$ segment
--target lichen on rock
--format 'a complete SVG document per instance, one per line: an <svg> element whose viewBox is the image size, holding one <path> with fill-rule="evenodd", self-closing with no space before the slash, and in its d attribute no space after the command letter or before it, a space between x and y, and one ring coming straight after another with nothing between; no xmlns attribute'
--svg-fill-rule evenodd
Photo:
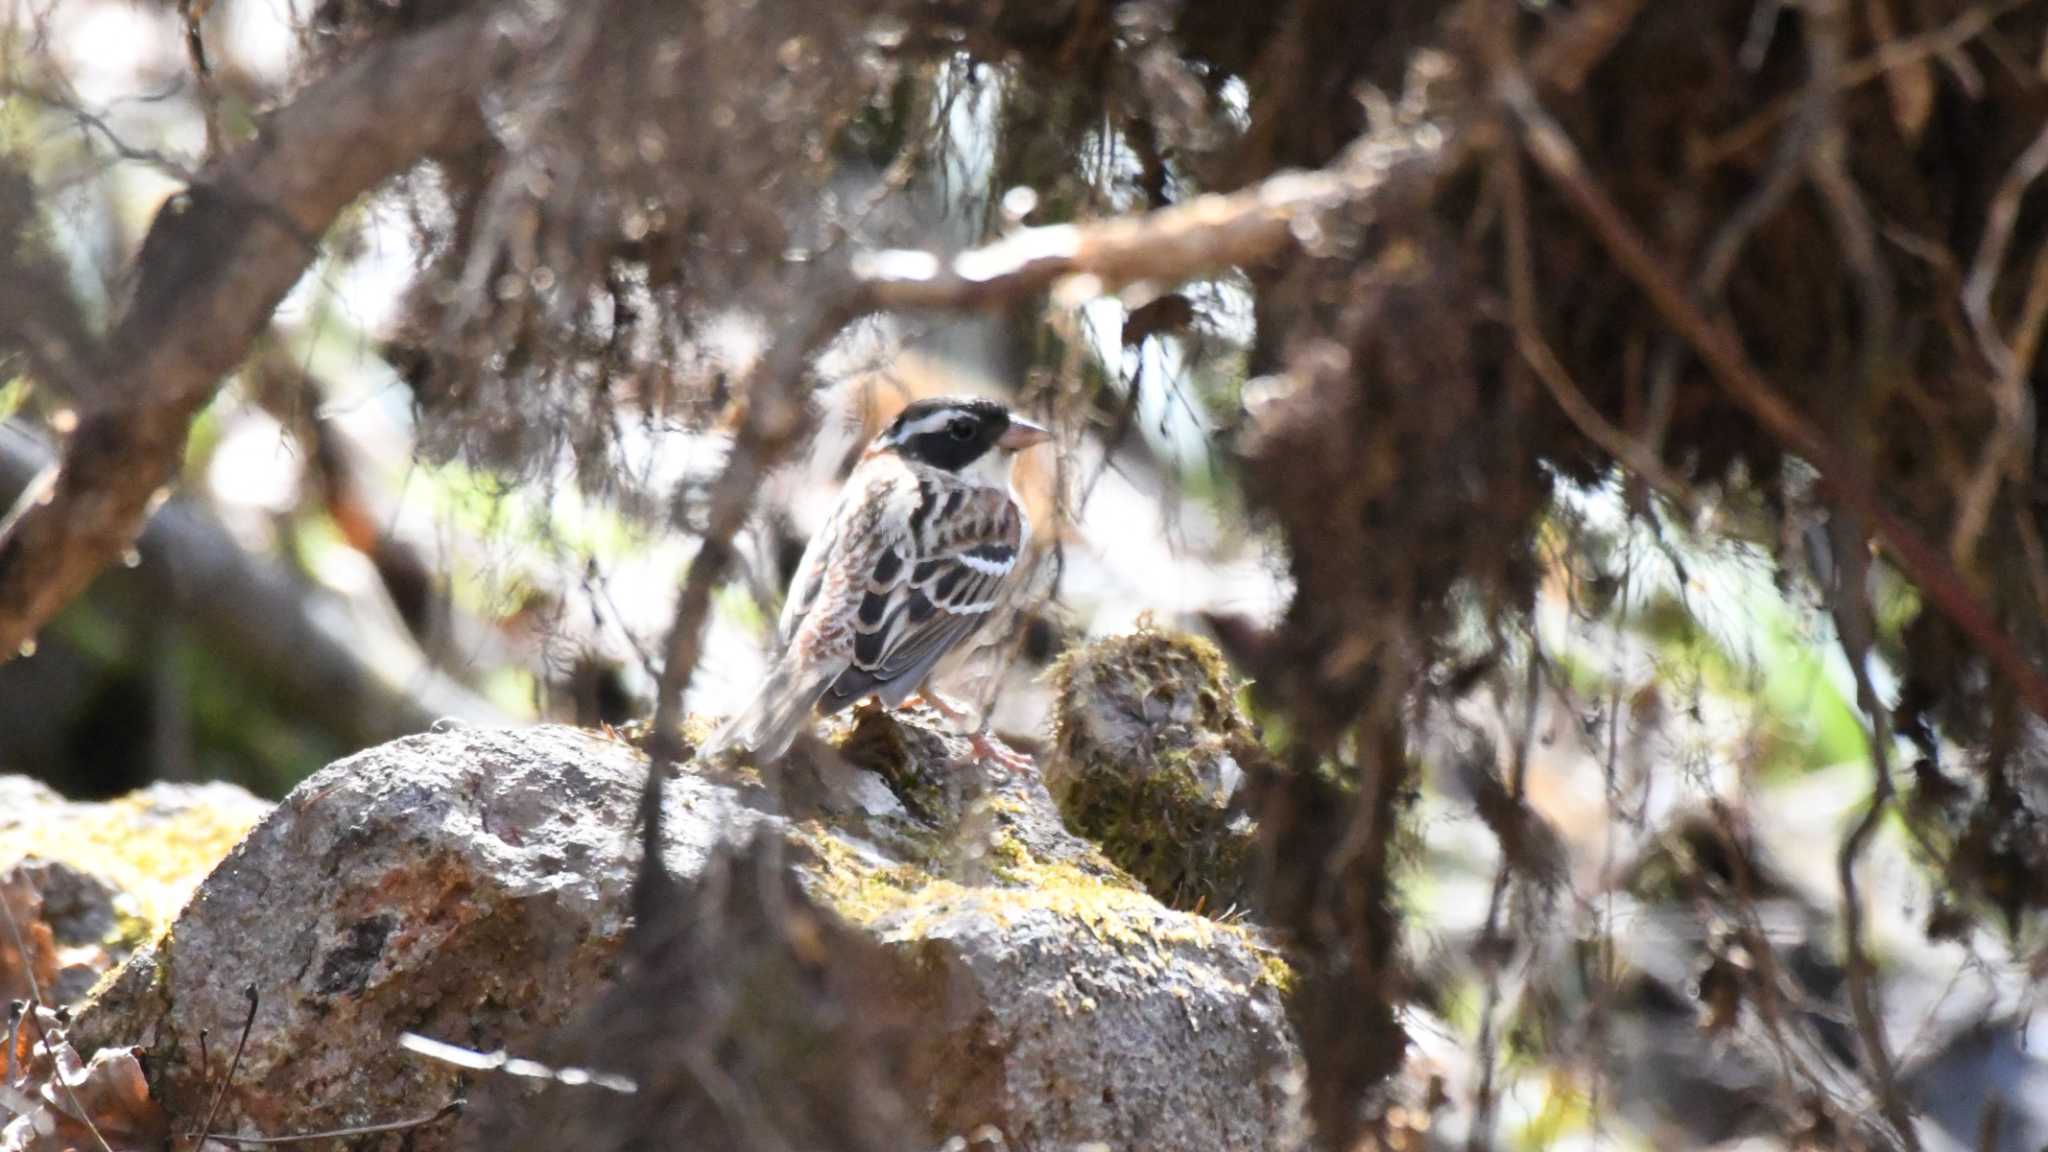
<svg viewBox="0 0 2048 1152"><path fill-rule="evenodd" d="M1198 636L1146 626L1131 634L1101 639L1068 653L1054 666L1054 749L1047 780L1069 827L1101 845L1103 852L1170 907L1218 912L1244 905L1249 892L1255 826L1235 802L1247 775L1265 756L1251 725L1236 706L1236 682L1215 646Z"/></svg>
<svg viewBox="0 0 2048 1152"><path fill-rule="evenodd" d="M26 777L0 776L0 887L11 885L33 894L38 929L50 937L57 965L36 990L49 1002L60 1005L78 1000L103 976L156 936L170 921L205 876L270 809L270 804L229 783L159 783L110 801L70 801Z"/></svg>
<svg viewBox="0 0 2048 1152"><path fill-rule="evenodd" d="M782 839L808 897L881 959L872 1010L910 1021L911 1108L934 1144L993 1125L1014 1152L1088 1144L1204 1150L1283 1147L1297 1123L1297 1055L1280 996L1285 970L1257 931L1167 908L1065 826L1037 774L978 763L965 740L922 715L867 711L827 726L828 744L751 772L679 767L665 787L663 858L679 883L697 885L731 845L764 832ZM199 1034L232 1035L253 984L262 998L221 1126L274 1135L430 1113L458 1092L456 1072L406 1056L394 1043L407 1030L478 1049L546 1052L619 971L639 855L634 818L648 762L632 745L594 733L544 728L519 731L464 729L400 740L333 765L304 782L204 883L163 941L142 951L80 1011L74 1032L89 1045L147 1045L152 1088L175 1117L189 1117L210 1095ZM476 1146L477 1133L439 1127L406 1134L414 1152Z"/></svg>

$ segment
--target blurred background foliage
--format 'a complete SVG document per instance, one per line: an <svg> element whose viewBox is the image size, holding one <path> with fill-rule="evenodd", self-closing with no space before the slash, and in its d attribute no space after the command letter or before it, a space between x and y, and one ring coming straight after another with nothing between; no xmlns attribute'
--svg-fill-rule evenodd
<svg viewBox="0 0 2048 1152"><path fill-rule="evenodd" d="M1011 12L999 32L908 52L927 26L889 5L823 6L784 28L782 6L709 4L633 14L574 51L534 53L518 69L558 69L548 83L507 83L507 149L486 159L447 156L355 209L194 431L179 485L136 550L0 670L0 764L79 796L115 795L153 779L228 779L275 798L325 762L440 720L622 724L651 712L656 658L701 512L684 497L722 464L737 381L795 296L777 270L835 245L965 247L1019 228L1146 210L1331 153L1372 115L1412 127L1434 71L1409 59L1413 29L1331 28L1330 42L1361 53L1335 120L1255 114L1308 96L1232 57L1233 26L1147 4L1120 5L1115 27L1042 26ZM1686 408L1676 436L1695 464L1684 505L1652 493L1575 440L1573 450L1470 422L1490 478L1531 476L1492 504L1504 522L1535 507L1528 552L1425 589L1450 620L1405 733L1415 769L1395 855L1410 1089L1404 1124L1423 1131L1448 1092L1519 1148L1604 1138L1633 1148L1716 1142L1742 1133L1723 1113L1766 1097L1788 1125L1819 1120L1752 1063L1717 988L1778 941L1822 1050L1853 1065L1834 922L1838 846L1870 795L1871 728L1823 593L1836 578L1802 468ZM688 706L720 714L753 687L781 586L858 446L907 398L969 388L1001 393L1057 419L1062 448L1022 480L1053 546L1053 595L1031 614L999 695L998 727L1029 748L1044 739L1047 665L1076 638L1127 631L1140 620L1211 630L1252 669L1321 667L1259 650L1297 591L1268 489L1248 493L1235 460L1301 324L1380 291L1282 283L1260 270L1166 290L1021 305L965 320L863 322L824 356L823 426L803 460L776 473L742 542L746 576L721 591ZM94 324L117 313L148 222L221 140L247 138L261 109L436 7L365 0L0 0L0 153L37 188L30 234ZM1864 861L1869 945L1887 974L1895 1052L1934 1112L1984 1066L1940 1057L1992 1018L2019 1040L1997 1081L2019 1094L2048 1082L2026 1048L2042 932L2012 884L1951 886L1958 854L2024 869L2027 848L1971 822L1889 813ZM47 464L82 404L0 352L0 507ZM1883 747L1927 817L1982 744L1953 742L1936 714ZM1883 567L1871 577L1878 693L1901 700L1922 601ZM1258 690L1247 695L1275 752L1300 751L1355 791L1364 735L1331 739ZM1506 536L1432 537L1434 470L1380 460L1406 488L1387 548L1516 551ZM1592 298L1578 357L1613 360L1596 323L1627 309L1611 295ZM1387 420L1388 458L1431 448L1402 411ZM2039 1094L2006 1113L2014 1142L2048 1124ZM1441 341L1441 332L1371 323L1357 340ZM719 148L749 126L769 139L755 152ZM1952 1131L1967 1145L1978 1121L1956 1107ZM1775 49L1757 84L1786 72ZM1048 61L1080 79L1045 84Z"/></svg>

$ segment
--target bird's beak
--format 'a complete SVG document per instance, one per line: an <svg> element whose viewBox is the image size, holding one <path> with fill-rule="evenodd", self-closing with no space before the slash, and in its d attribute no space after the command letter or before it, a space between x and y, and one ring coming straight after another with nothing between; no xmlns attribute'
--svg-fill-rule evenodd
<svg viewBox="0 0 2048 1152"><path fill-rule="evenodd" d="M1050 431L1043 426L1021 418L1012 416L1007 429L998 440L999 447L1007 451L1018 451L1046 441L1052 437Z"/></svg>

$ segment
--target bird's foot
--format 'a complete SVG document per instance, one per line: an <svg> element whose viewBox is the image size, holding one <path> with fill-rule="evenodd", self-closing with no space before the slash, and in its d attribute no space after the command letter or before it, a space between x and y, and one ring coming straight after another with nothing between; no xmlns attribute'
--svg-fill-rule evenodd
<svg viewBox="0 0 2048 1152"><path fill-rule="evenodd" d="M1034 763L1030 757L1009 747L984 728L975 732L970 738L970 748L976 760L983 763L993 763L1012 772L1022 772L1034 768Z"/></svg>
<svg viewBox="0 0 2048 1152"><path fill-rule="evenodd" d="M942 695L935 691L927 689L914 694L904 701L904 707L928 706L947 720L956 724L971 717L967 707Z"/></svg>

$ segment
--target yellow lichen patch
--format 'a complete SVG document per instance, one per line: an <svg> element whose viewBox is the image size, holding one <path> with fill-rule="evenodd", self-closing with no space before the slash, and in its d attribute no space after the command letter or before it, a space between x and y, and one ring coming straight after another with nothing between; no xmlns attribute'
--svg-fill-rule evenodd
<svg viewBox="0 0 2048 1152"><path fill-rule="evenodd" d="M179 911L198 884L261 819L263 809L252 803L221 805L197 803L170 813L156 809L146 794L106 802L72 804L34 819L0 822L0 869L30 857L61 863L97 876L128 897L116 934L131 941L150 938Z"/></svg>
<svg viewBox="0 0 2048 1152"><path fill-rule="evenodd" d="M847 921L877 931L884 940L905 943L925 939L949 919L980 916L1007 927L1031 915L1050 915L1115 949L1143 975L1184 966L1173 955L1181 949L1209 950L1223 937L1236 937L1260 966L1254 982L1284 992L1294 977L1283 959L1251 929L1163 909L1139 884L1100 860L1084 864L1040 859L1016 838L999 830L988 846L987 859L995 864L981 880L967 881L934 874L923 867L889 861L854 846L815 822L797 826L798 840L811 850L813 858L803 870L813 894Z"/></svg>
<svg viewBox="0 0 2048 1152"><path fill-rule="evenodd" d="M1278 950L1262 942L1252 941L1253 948L1260 965L1259 982L1269 987L1284 998L1291 995L1296 982L1296 974L1292 966Z"/></svg>

